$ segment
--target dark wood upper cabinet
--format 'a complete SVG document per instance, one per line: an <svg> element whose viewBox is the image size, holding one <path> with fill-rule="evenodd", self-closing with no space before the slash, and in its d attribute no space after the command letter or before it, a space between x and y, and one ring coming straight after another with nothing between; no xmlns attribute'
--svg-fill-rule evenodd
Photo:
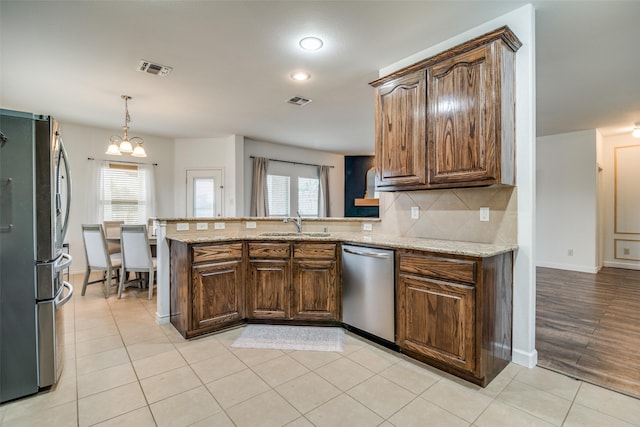
<svg viewBox="0 0 640 427"><path fill-rule="evenodd" d="M376 88L376 159L378 189L385 191L482 186L497 184L515 185L515 52L522 45L508 27L503 27L370 83Z"/></svg>

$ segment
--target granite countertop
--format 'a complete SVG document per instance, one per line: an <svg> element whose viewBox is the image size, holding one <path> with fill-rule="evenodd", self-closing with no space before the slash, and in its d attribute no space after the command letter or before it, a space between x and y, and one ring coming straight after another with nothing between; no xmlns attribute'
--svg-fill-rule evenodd
<svg viewBox="0 0 640 427"><path fill-rule="evenodd" d="M501 245L460 241L441 240L422 238L393 236L374 233L352 232L343 232L321 233L317 232L291 233L265 232L261 233L241 231L242 232L233 232L207 233L207 235L199 236L189 233L167 236L167 239L190 244L220 242L241 240L246 241L258 240L263 241L336 241L366 246L371 246L383 248L420 250L441 253L483 257L489 257L518 249L518 245Z"/></svg>

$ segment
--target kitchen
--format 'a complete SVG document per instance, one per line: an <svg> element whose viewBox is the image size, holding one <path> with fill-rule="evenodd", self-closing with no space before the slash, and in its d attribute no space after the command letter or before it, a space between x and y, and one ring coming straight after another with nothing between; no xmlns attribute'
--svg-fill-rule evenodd
<svg viewBox="0 0 640 427"><path fill-rule="evenodd" d="M158 188L164 189L158 196L160 207L159 216L180 217L184 214L182 171L188 167L223 166L225 171L225 189L227 216L240 216L247 208L247 159L251 154L252 143L257 155L260 148L269 153L269 157L299 161L303 158L313 156L319 163L335 165L332 171L333 177L343 176L341 160L331 159L328 154L275 146L248 138L237 136L199 139L189 138L160 138L144 133L145 145L149 154L147 161L159 164L156 170ZM532 188L533 172L530 162L535 156L533 145L527 147L526 142L522 144L518 141L518 221L522 221L518 226L519 258L532 258L533 225L530 216L522 213L531 211L534 204L534 194ZM521 351L526 367L535 365L533 337L528 331L531 327L535 311L534 302L525 295L532 290L533 261L528 259L524 268L519 270L516 265L516 308L524 316L514 319L514 347ZM113 131L69 122L65 124L65 138L74 153L73 168L80 177L88 176L89 163L87 157L104 157L102 144L87 144L86 141L106 141ZM81 224L85 208L81 200L72 209L72 223ZM518 124L518 130L530 135L534 134L532 123L533 112L529 109L529 126ZM219 158L223 148L227 161L223 164L213 164L206 162L206 158ZM119 92L115 96L114 114L104 114L112 121L111 117L120 115ZM82 248L81 239L77 236L69 238L72 248ZM82 257L76 254L73 268L82 271ZM338 195L335 205L339 209L344 203ZM139 114L135 108L131 108L134 120ZM518 113L527 116L525 108L518 108ZM244 145L244 156L240 159L238 154ZM366 116L373 117L371 104ZM521 39L525 38L522 32L514 29ZM192 148L195 153L190 155L185 147ZM138 129L137 122L133 121L132 129ZM420 49L414 49L411 53L425 48L423 43ZM523 293L522 300L518 295L519 291ZM526 62L519 59L519 66ZM531 135L523 140L532 140ZM530 59L534 54L529 50ZM525 100L520 95L518 101ZM378 77L374 76L364 83Z"/></svg>

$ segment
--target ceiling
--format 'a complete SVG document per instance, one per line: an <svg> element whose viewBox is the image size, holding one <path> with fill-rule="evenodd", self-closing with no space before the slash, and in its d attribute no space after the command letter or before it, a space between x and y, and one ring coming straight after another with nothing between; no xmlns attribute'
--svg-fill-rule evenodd
<svg viewBox="0 0 640 427"><path fill-rule="evenodd" d="M170 138L206 138L236 134L254 139L346 154L373 153L374 90L367 83L377 78L379 69L528 3L521 1L173 1L0 1L0 107L53 115L60 120L119 131L124 122L123 94L130 95L131 135L146 134ZM532 1L536 11L537 132L539 136L602 127L607 134L630 130L634 122L640 122L640 23L640 1ZM173 67L171 74L163 78L135 71L141 58ZM323 38L325 46L312 53L299 49L298 41L309 34ZM295 70L308 70L311 80L295 82L289 76ZM313 100L303 108L284 102L295 95Z"/></svg>

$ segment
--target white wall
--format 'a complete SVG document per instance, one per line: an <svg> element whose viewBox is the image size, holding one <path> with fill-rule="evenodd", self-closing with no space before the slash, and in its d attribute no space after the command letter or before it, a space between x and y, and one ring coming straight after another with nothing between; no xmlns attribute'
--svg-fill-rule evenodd
<svg viewBox="0 0 640 427"><path fill-rule="evenodd" d="M134 133L133 135L142 137L148 157L144 159L139 159L126 155L118 156L107 156L105 152L111 135L121 135L122 129L104 129L69 123L60 123L63 140L69 156L72 181L72 202L70 210L69 229L66 240L70 245L70 252L73 258L71 269L72 273L85 272L86 264L80 224L87 223L94 223L95 219L89 218L87 204L91 199L87 196L96 190L88 187L93 163L88 158L129 161L135 162L154 163L159 164L154 168L156 183L157 215L161 217L171 217L175 215L173 207L173 141L168 139Z"/></svg>
<svg viewBox="0 0 640 427"><path fill-rule="evenodd" d="M598 182L597 147L598 133L595 129L537 138L537 163L536 180L537 184L536 215L536 262L538 266L593 273L598 272L598 204L597 196Z"/></svg>
<svg viewBox="0 0 640 427"><path fill-rule="evenodd" d="M535 176L535 133L536 113L535 94L535 13L533 6L529 4L429 48L380 70L381 77L394 71L505 25L510 27L523 44L516 54L516 177L518 196L518 249L515 257L514 278L513 362L530 367L536 366L537 361L537 353L535 349L535 284L536 279L535 266Z"/></svg>
<svg viewBox="0 0 640 427"><path fill-rule="evenodd" d="M249 216L250 209L252 174L252 161L251 156L264 157L280 160L333 166L329 174L330 184L330 204L331 208L330 217L344 217L344 156L337 154L259 141L247 139L245 140L244 167L244 216Z"/></svg>
<svg viewBox="0 0 640 427"><path fill-rule="evenodd" d="M175 174L173 183L174 191L175 217L187 217L186 196L186 170L191 169L212 169L221 168L224 172L224 209L223 216L230 217L237 216L242 204L242 182L238 182L237 169L238 165L242 165L240 158L244 137L233 135L227 137L215 138L183 139L175 139L174 168ZM240 205L236 204L240 199Z"/></svg>
<svg viewBox="0 0 640 427"><path fill-rule="evenodd" d="M614 255L614 239L626 239L640 241L640 234L616 234L614 225L615 205L615 148L618 147L640 145L640 139L632 137L630 133L623 134L603 137L603 159L602 163L603 171L603 185L605 189L605 205L604 242L604 266L633 269L640 270L640 261L627 260L623 259L616 259ZM632 254L637 254L637 249L640 242L631 244Z"/></svg>

